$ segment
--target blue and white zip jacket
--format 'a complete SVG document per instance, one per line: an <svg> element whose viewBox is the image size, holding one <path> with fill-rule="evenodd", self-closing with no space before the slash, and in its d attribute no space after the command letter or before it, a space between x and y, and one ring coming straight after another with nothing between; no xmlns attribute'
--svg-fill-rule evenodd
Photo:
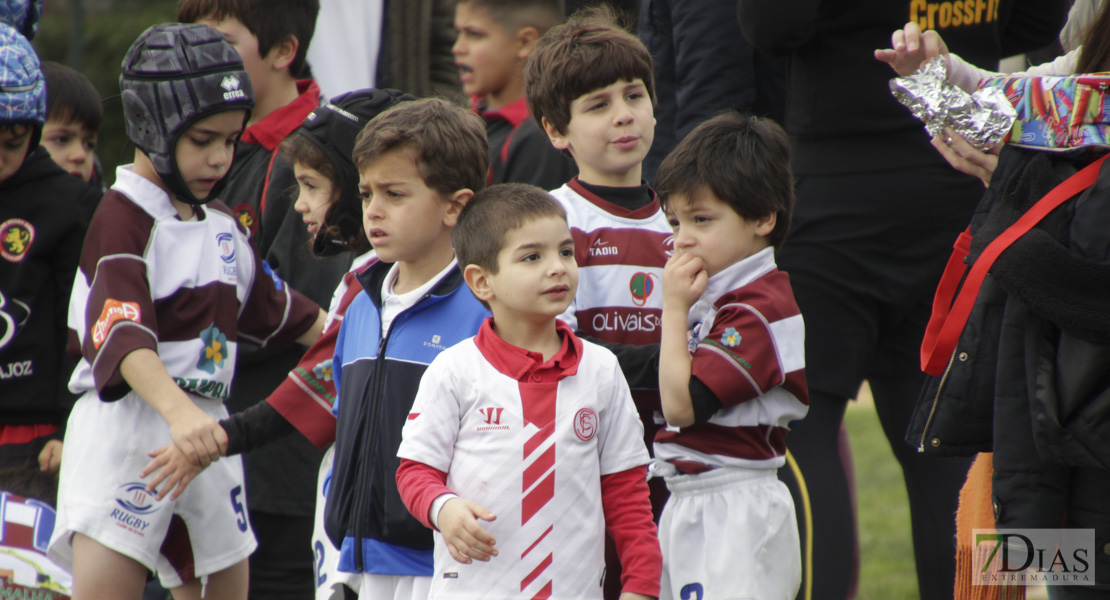
<svg viewBox="0 0 1110 600"><path fill-rule="evenodd" d="M333 363L338 397L333 409L337 418L335 456L325 510L325 529L332 542L340 549L339 571L395 575L433 575L433 534L408 512L397 490L396 473L401 461L396 457L403 429L425 369L441 351L476 334L489 313L469 291L458 268L451 268L418 303L396 315L385 338L381 331L382 286L392 264L377 262L357 277L363 289L351 303L339 331Z"/></svg>

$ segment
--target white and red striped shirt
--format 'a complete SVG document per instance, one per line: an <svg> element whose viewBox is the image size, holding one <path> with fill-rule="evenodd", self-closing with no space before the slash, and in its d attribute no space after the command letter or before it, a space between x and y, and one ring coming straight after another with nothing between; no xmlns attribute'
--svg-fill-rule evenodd
<svg viewBox="0 0 1110 600"><path fill-rule="evenodd" d="M636 210L628 210L605 200L587 190L576 179L549 193L564 206L575 245L576 261L579 267L579 286L574 301L560 318L585 336L605 341L639 345L659 343L661 332L662 297L661 286L663 268L673 249L673 232L657 200Z"/></svg>
<svg viewBox="0 0 1110 600"><path fill-rule="evenodd" d="M710 278L705 291L689 312L688 325L694 333L697 348L692 351L692 374L710 388L723 405L708 421L681 428L667 427L657 434L654 445L656 458L672 463L680 472L695 473L718 467L777 469L785 463L785 438L790 422L803 418L808 410L808 392L804 371L804 323L790 287L788 275L776 269L772 248L768 248L731 266Z"/></svg>
<svg viewBox="0 0 1110 600"><path fill-rule="evenodd" d="M431 598L471 599L548 598L576 599L602 598L603 540L607 526L621 549L627 591L657 595L661 560L642 467L650 460L642 440L642 428L615 357L605 349L575 337L565 324L558 324L565 345L550 361L502 341L486 321L478 335L444 351L432 362L422 379L398 454L404 460L398 478L402 496L415 515L427 524L432 499L446 490L480 504L497 515L496 521L480 523L495 538L500 554L486 563L460 564L451 557L437 532ZM405 483L411 460L446 474L446 488L416 489ZM605 486L605 477L637 474L638 481L620 490Z"/></svg>

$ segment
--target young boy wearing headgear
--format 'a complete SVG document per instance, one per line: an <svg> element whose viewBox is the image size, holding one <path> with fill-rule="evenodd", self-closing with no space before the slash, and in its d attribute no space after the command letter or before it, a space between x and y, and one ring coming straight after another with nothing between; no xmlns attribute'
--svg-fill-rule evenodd
<svg viewBox="0 0 1110 600"><path fill-rule="evenodd" d="M144 31L125 56L120 82L128 136L137 146L134 164L118 168L116 183L103 199L91 224L71 299L69 321L82 358L70 382L70 390L82 394L71 416L63 457L58 518L50 546L50 556L74 569L74 598L140 598L149 571L155 573L177 598L245 598L247 586L247 557L256 545L246 514L241 462L236 458L223 460L197 477L193 488L176 500L156 500L139 476L149 451L172 441L189 460L205 466L218 459L228 440L216 421L228 415L222 401L228 396L239 340L276 345L313 342L319 337L325 315L315 304L266 275L249 242L247 232L216 196L223 187L235 145L253 106L253 92L239 56L217 31L202 25L162 24Z"/></svg>

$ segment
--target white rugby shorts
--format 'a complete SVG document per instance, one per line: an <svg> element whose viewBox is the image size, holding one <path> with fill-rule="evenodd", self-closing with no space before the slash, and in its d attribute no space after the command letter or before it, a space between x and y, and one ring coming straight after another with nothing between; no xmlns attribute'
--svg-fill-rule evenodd
<svg viewBox="0 0 1110 600"><path fill-rule="evenodd" d="M775 470L721 468L695 475L676 475L665 477L671 494L660 518L659 535L663 557L663 572L659 600L793 600L800 586L801 576L800 542L792 498L786 486L777 479Z"/></svg>
<svg viewBox="0 0 1110 600"><path fill-rule="evenodd" d="M176 588L191 580L224 570L247 558L257 545L247 517L247 504L241 459L237 456L221 458L202 471L179 499L158 501L144 490L147 482L138 475L150 460L148 452L172 442L169 427L157 411L133 392L114 402L101 402L94 390L79 398L70 416L65 436L58 499L57 519L48 554L65 567L72 568L72 535L80 533L115 551L132 558L156 574L165 588ZM197 406L218 421L229 416L223 402L190 394Z"/></svg>

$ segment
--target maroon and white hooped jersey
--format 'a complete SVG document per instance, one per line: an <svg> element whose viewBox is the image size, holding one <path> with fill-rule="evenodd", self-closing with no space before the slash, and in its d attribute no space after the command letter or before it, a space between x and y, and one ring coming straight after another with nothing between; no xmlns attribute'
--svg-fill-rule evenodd
<svg viewBox="0 0 1110 600"><path fill-rule="evenodd" d="M182 221L165 191L126 167L118 168L116 185L102 199L88 231L70 301L69 327L76 336L83 356L68 385L74 394L96 389L103 400L117 400L129 391L118 369L124 356L144 347L156 351L169 373L184 391L223 401L229 395L239 338L260 345L287 345L314 323L319 307L267 272L240 225L224 204L216 200L198 209L198 220Z"/></svg>
<svg viewBox="0 0 1110 600"><path fill-rule="evenodd" d="M661 288L663 268L673 250L673 232L657 200L636 210L628 210L607 201L590 192L576 179L549 193L564 206L575 245L576 261L579 267L579 285L574 301L559 318L585 336L605 341L639 345L659 343L661 334L662 294Z"/></svg>
<svg viewBox="0 0 1110 600"><path fill-rule="evenodd" d="M423 378L397 455L447 473L446 486L463 498L481 504L498 516L494 522L480 522L495 539L500 555L487 562L464 565L452 559L437 532L431 598L602 598L601 580L604 568L603 543L606 524L602 504L601 477L646 465L650 459L642 441L642 427L615 357L602 347L577 339L564 325L564 349L529 377L526 353L495 336L487 321L479 334L444 351L431 363Z"/></svg>
<svg viewBox="0 0 1110 600"><path fill-rule="evenodd" d="M707 421L682 428L667 427L656 435L654 446L656 458L672 463L680 472L695 473L718 467L776 469L785 464L785 438L790 422L804 417L808 410L808 392L804 371L804 324L785 273L776 269L772 248L768 248L731 266L710 278L705 291L689 311L688 326L691 331L692 374L710 388L724 406Z"/></svg>

